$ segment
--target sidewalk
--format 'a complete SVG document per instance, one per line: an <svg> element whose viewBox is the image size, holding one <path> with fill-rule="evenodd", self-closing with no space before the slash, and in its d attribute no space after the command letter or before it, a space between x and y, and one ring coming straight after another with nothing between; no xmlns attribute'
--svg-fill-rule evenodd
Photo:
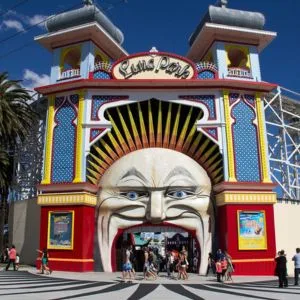
<svg viewBox="0 0 300 300"><path fill-rule="evenodd" d="M74 280L90 281L101 282L110 282L114 283L122 281L122 276L121 272L110 273L100 272L82 272L84 273L77 272L53 271L52 275L45 275L41 274L38 276L50 276L56 278L60 278ZM136 283L163 284L207 284L205 285L217 283L216 277L212 276L205 277L192 273L189 274L189 280L183 280L169 279L165 272L160 273L158 278L155 280L144 280L141 272L136 273L136 279L132 281ZM277 277L273 276L233 276L234 283L250 283L262 281L266 281L277 280ZM30 266L20 266L20 271L27 271L32 274L38 274L39 271L35 268ZM1 264L1 270L4 270L5 265ZM12 270L12 267L9 269Z"/></svg>

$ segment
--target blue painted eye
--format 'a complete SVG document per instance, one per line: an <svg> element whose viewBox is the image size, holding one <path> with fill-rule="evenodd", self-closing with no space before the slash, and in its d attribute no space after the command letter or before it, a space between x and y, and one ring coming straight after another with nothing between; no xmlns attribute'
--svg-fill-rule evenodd
<svg viewBox="0 0 300 300"><path fill-rule="evenodd" d="M121 192L120 195L130 200L134 201L142 197L147 195L147 192L142 192L130 191L128 192Z"/></svg>
<svg viewBox="0 0 300 300"><path fill-rule="evenodd" d="M139 195L138 194L137 192L128 192L126 195L127 198L131 200L137 200Z"/></svg>
<svg viewBox="0 0 300 300"><path fill-rule="evenodd" d="M168 196L172 198L179 199L184 199L189 196L193 194L192 192L181 190L177 190L175 191L171 191L167 193L167 197Z"/></svg>

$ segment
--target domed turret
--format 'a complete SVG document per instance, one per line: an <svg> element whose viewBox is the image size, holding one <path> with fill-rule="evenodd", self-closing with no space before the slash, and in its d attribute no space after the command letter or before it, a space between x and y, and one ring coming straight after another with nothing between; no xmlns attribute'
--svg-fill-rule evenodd
<svg viewBox="0 0 300 300"><path fill-rule="evenodd" d="M189 44L192 45L205 23L212 23L245 28L262 30L264 26L265 22L265 18L263 14L256 12L252 12L233 9L226 8L225 5L220 4L223 6L219 7L210 5L206 14L199 24L194 32L191 36L189 40Z"/></svg>
<svg viewBox="0 0 300 300"><path fill-rule="evenodd" d="M89 23L96 22L119 44L123 44L124 38L123 33L111 22L99 8L92 4L91 0L87 1L84 1L84 6L78 9L62 13L52 17L48 19L46 23L46 27L49 32L53 32Z"/></svg>

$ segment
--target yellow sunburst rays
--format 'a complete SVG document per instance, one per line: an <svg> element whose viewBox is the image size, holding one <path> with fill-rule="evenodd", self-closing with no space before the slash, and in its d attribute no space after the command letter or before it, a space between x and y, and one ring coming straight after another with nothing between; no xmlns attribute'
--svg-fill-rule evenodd
<svg viewBox="0 0 300 300"><path fill-rule="evenodd" d="M113 146L119 157L123 156L124 154L123 150L122 149L114 137L111 132L108 132L107 134Z"/></svg>
<svg viewBox="0 0 300 300"><path fill-rule="evenodd" d="M123 128L124 133L128 143L130 150L132 151L136 150L136 148L134 142L132 138L129 130L123 117L123 116L120 111L119 107L117 107L117 110L119 118L121 122L121 124Z"/></svg>
<svg viewBox="0 0 300 300"><path fill-rule="evenodd" d="M157 126L157 130L156 143L156 147L162 147L162 112L161 101L159 101L158 115Z"/></svg>
<svg viewBox="0 0 300 300"><path fill-rule="evenodd" d="M100 156L101 158L102 156L103 161L109 165L110 165L115 161L113 160L112 160L110 156L105 153L100 147L96 146L94 147L97 152Z"/></svg>
<svg viewBox="0 0 300 300"><path fill-rule="evenodd" d="M150 147L155 147L155 135L154 130L153 117L152 113L151 100L149 100L148 103L148 112L149 132L149 143Z"/></svg>
<svg viewBox="0 0 300 300"><path fill-rule="evenodd" d="M95 169L87 168L87 169L92 176L88 175L87 176L90 181L94 184L97 184L100 178L104 173L106 169L107 169L109 165L99 158L91 153L90 154L91 158L93 158L96 163L94 163L90 158L89 163L89 165Z"/></svg>
<svg viewBox="0 0 300 300"><path fill-rule="evenodd" d="M196 137L191 146L187 152L188 155L192 157L194 156L195 151L196 151L199 144L202 139L202 135L203 136L201 132L198 132Z"/></svg>
<svg viewBox="0 0 300 300"><path fill-rule="evenodd" d="M188 153L189 148L195 134L197 130L196 124L194 125L193 125L186 139L182 148L182 151L186 153ZM198 115L197 119L195 120L199 120L202 114L201 111Z"/></svg>
<svg viewBox="0 0 300 300"><path fill-rule="evenodd" d="M169 146L170 130L171 122L172 108L172 104L170 101L169 103L167 115L166 124L164 135L163 144L163 148L168 148Z"/></svg>
<svg viewBox="0 0 300 300"><path fill-rule="evenodd" d="M177 111L174 126L173 124L173 128L170 142L169 147L171 149L175 149L177 136L178 129L180 117L181 105L179 105Z"/></svg>
<svg viewBox="0 0 300 300"><path fill-rule="evenodd" d="M190 107L190 109L187 117L185 121L184 125L182 129L176 145L176 151L177 151L181 152L182 148L182 146L184 142L186 135L187 131L190 121L192 115L193 107ZM192 126L195 127L195 126L196 125Z"/></svg>
<svg viewBox="0 0 300 300"><path fill-rule="evenodd" d="M206 149L209 144L210 140L207 138L204 142L196 152L194 155L195 159L198 160L202 157L202 155Z"/></svg>
<svg viewBox="0 0 300 300"><path fill-rule="evenodd" d="M201 131L197 132L197 126L194 120L199 120L203 114L201 110L196 119L192 119L192 114L196 107L190 107L187 115L183 115L181 104L166 103L158 100L149 100L145 104L148 109L148 122L145 123L144 116L140 102L137 103L138 117L133 115L132 105L127 105L127 114L118 107L113 109L118 113L115 116L117 123L115 123L108 110L107 113L113 127L113 131L107 133L108 139L100 139L97 147L96 143L93 147L97 152L98 156L90 153L89 165L87 178L93 183L97 184L107 168L116 160L124 155L137 149L141 149L149 147L157 147L173 149L186 154L190 156L207 170L214 183L217 183L223 179L223 171L222 158L218 150L218 146L210 141ZM176 112L172 119L172 106L176 104ZM158 111L154 105L154 101L158 101ZM168 107L167 111L163 110L163 106ZM118 128L116 124L120 125L122 129ZM139 127L137 123L137 117L139 120ZM155 112L156 118L153 117ZM179 127L182 123L184 125Z"/></svg>
<svg viewBox="0 0 300 300"><path fill-rule="evenodd" d="M130 151L121 133L115 123L108 110L107 112L108 116L111 123L116 134L119 141L121 145L121 147L126 154L130 152Z"/></svg>
<svg viewBox="0 0 300 300"><path fill-rule="evenodd" d="M140 125L141 135L143 146L144 148L148 148L149 146L148 142L147 133L144 121L143 115L140 104L138 101L138 109L139 121Z"/></svg>
<svg viewBox="0 0 300 300"><path fill-rule="evenodd" d="M134 119L129 105L127 105L127 109L131 125L132 130L135 143L137 149L141 149L142 147L142 145L139 135Z"/></svg>
<svg viewBox="0 0 300 300"><path fill-rule="evenodd" d="M222 179L223 181L224 175L223 177L223 173L218 176L217 177L213 177L213 176L217 176L213 174L212 173L213 181L214 184L219 183ZM220 168L219 171L220 171L224 168Z"/></svg>
<svg viewBox="0 0 300 300"><path fill-rule="evenodd" d="M102 140L100 140L100 142L105 149L106 151L113 160L114 161L118 159L119 158L117 154L114 151L107 143Z"/></svg>
<svg viewBox="0 0 300 300"><path fill-rule="evenodd" d="M207 171L210 173L211 173L216 170L221 163L222 163L222 159L217 160L216 162L212 162L212 164L208 167Z"/></svg>

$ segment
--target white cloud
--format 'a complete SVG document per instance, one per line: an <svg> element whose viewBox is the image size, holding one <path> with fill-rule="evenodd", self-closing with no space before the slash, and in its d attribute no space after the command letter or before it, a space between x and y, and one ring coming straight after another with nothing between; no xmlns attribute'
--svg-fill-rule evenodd
<svg viewBox="0 0 300 300"><path fill-rule="evenodd" d="M30 25L37 25L39 27L44 28L45 20L49 17L44 15L37 15L39 14L35 15L31 17L26 17L26 22Z"/></svg>
<svg viewBox="0 0 300 300"><path fill-rule="evenodd" d="M23 84L24 88L29 89L27 90L32 90L36 87L47 85L50 83L50 78L48 75L44 74L42 74L40 75L31 70L27 69L24 70L23 79Z"/></svg>
<svg viewBox="0 0 300 300"><path fill-rule="evenodd" d="M6 20L3 21L0 25L0 30L3 29L14 29L18 31L25 31L24 27L33 26L37 25L36 26L41 28L44 29L45 27L45 21L48 17L48 16L37 14L32 16L32 17L17 13L16 11L10 10L5 14Z"/></svg>
<svg viewBox="0 0 300 300"><path fill-rule="evenodd" d="M5 29L14 29L18 31L24 31L24 27L23 27L22 23L16 20L15 20L7 19L9 20L4 20L1 27Z"/></svg>

